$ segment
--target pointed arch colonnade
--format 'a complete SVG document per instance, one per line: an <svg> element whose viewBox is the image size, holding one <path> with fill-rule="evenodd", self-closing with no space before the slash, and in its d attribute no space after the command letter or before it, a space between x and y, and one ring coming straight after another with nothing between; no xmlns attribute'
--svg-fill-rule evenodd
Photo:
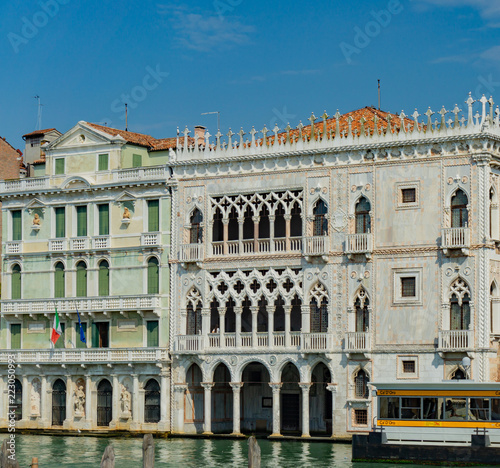
<svg viewBox="0 0 500 468"><path fill-rule="evenodd" d="M333 431L333 418L337 385L332 382L332 371L323 360L317 360L310 365L298 367L288 359L277 365L276 358L270 357L271 365L256 356L253 360L248 360L236 369L222 360L217 360L206 370L201 363L189 361L183 368L185 371L184 382L174 384L174 406L175 410L173 433L193 432L206 434L227 433L234 435L245 433L271 433L271 437L278 437L286 433L299 433L304 437L310 437L310 433L331 436Z"/></svg>

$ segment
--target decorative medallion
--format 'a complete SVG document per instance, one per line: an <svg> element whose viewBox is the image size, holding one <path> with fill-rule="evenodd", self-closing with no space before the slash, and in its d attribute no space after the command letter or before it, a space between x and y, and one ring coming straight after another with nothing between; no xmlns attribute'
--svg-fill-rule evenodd
<svg viewBox="0 0 500 468"><path fill-rule="evenodd" d="M472 270L471 269L470 267L466 267L463 271L463 272L465 276L469 276L470 275Z"/></svg>
<svg viewBox="0 0 500 468"><path fill-rule="evenodd" d="M365 186L365 190L368 191L370 191L371 187L371 186L370 184L366 184Z"/></svg>
<svg viewBox="0 0 500 468"><path fill-rule="evenodd" d="M452 268L448 268L446 271L446 276L450 277L453 273L453 269Z"/></svg>
<svg viewBox="0 0 500 468"><path fill-rule="evenodd" d="M234 366L238 363L238 358L234 355L230 357L230 363L233 367Z"/></svg>
<svg viewBox="0 0 500 468"><path fill-rule="evenodd" d="M354 192L357 190L357 186L355 185L354 184L351 188L351 191Z"/></svg>
<svg viewBox="0 0 500 468"><path fill-rule="evenodd" d="M332 228L338 231L341 230L347 226L347 216L344 211L343 211L339 209L339 210L332 214L331 221L332 219Z"/></svg>
<svg viewBox="0 0 500 468"><path fill-rule="evenodd" d="M192 201L192 198L188 196L186 200L186 201L189 205Z"/></svg>
<svg viewBox="0 0 500 468"><path fill-rule="evenodd" d="M368 278L370 277L370 273L369 271L365 271L364 274L364 278Z"/></svg>
<svg viewBox="0 0 500 468"><path fill-rule="evenodd" d="M201 203L202 203L203 199L203 197L201 196L198 197L198 202Z"/></svg>
<svg viewBox="0 0 500 468"><path fill-rule="evenodd" d="M453 182L455 180L451 177L449 177L447 181L450 186Z"/></svg>
<svg viewBox="0 0 500 468"><path fill-rule="evenodd" d="M327 192L327 188L325 187L323 188L321 189L323 190L321 190L323 194L326 194Z"/></svg>
<svg viewBox="0 0 500 468"><path fill-rule="evenodd" d="M313 188L310 189L310 193L312 196L315 192L315 189Z"/></svg>
<svg viewBox="0 0 500 468"><path fill-rule="evenodd" d="M352 274L350 275L352 279L355 279L357 277L357 273L354 271L350 273Z"/></svg>
<svg viewBox="0 0 500 468"><path fill-rule="evenodd" d="M327 272L323 272L321 275L321 279L325 281L326 280L328 279L328 274Z"/></svg>
<svg viewBox="0 0 500 468"><path fill-rule="evenodd" d="M269 362L271 366L274 366L276 364L277 360L276 356L273 355L269 357Z"/></svg>
<svg viewBox="0 0 500 468"><path fill-rule="evenodd" d="M461 180L462 180L462 183L467 184L468 182L468 178L467 176L463 176Z"/></svg>

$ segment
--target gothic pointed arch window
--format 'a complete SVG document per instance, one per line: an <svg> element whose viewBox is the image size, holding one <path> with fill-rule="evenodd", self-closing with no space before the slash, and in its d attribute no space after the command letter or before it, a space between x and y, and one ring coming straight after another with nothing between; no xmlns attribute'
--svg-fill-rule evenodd
<svg viewBox="0 0 500 468"><path fill-rule="evenodd" d="M286 238L286 227L285 214L285 210L284 206L280 203L277 208L275 212L274 231L274 238Z"/></svg>
<svg viewBox="0 0 500 468"><path fill-rule="evenodd" d="M199 335L202 331L202 318L201 314L202 308L202 303L201 296L199 292L196 288L192 288L189 292L187 296L186 335Z"/></svg>
<svg viewBox="0 0 500 468"><path fill-rule="evenodd" d="M359 369L354 378L354 390L355 398L362 399L368 399L368 389L369 377L366 371L362 369Z"/></svg>
<svg viewBox="0 0 500 468"><path fill-rule="evenodd" d="M468 285L460 277L451 285L450 294L450 330L468 330L470 325L470 291Z"/></svg>
<svg viewBox="0 0 500 468"><path fill-rule="evenodd" d="M76 297L87 297L87 266L85 262L81 261L76 264Z"/></svg>
<svg viewBox="0 0 500 468"><path fill-rule="evenodd" d="M290 231L290 237L302 237L302 213L301 206L297 200L293 205L291 212Z"/></svg>
<svg viewBox="0 0 500 468"><path fill-rule="evenodd" d="M198 208L195 208L192 213L190 220L190 243L193 244L201 243L203 240L203 227L202 229L203 216L201 212Z"/></svg>
<svg viewBox="0 0 500 468"><path fill-rule="evenodd" d="M328 235L328 222L327 218L328 208L325 202L320 198L316 203L313 209L313 236L321 236Z"/></svg>
<svg viewBox="0 0 500 468"><path fill-rule="evenodd" d="M369 328L369 309L368 311L369 301L366 292L362 287L356 295L354 304L355 310L355 332L368 332Z"/></svg>
<svg viewBox="0 0 500 468"><path fill-rule="evenodd" d="M99 296L109 296L109 264L107 260L103 260L99 262L98 285L98 290Z"/></svg>
<svg viewBox="0 0 500 468"><path fill-rule="evenodd" d="M11 299L21 299L21 290L22 292L21 285L21 269L20 265L16 263L12 266L11 287Z"/></svg>
<svg viewBox="0 0 500 468"><path fill-rule="evenodd" d="M466 378L465 372L459 367L457 367L451 376L451 380L465 380Z"/></svg>
<svg viewBox="0 0 500 468"><path fill-rule="evenodd" d="M217 207L214 214L213 219L213 223L212 238L213 242L221 242L224 240L223 237L223 215L221 209Z"/></svg>
<svg viewBox="0 0 500 468"><path fill-rule="evenodd" d="M451 228L460 228L468 226L468 212L467 208L468 202L468 198L464 191L459 188L451 199Z"/></svg>
<svg viewBox="0 0 500 468"><path fill-rule="evenodd" d="M260 218L259 223L259 239L268 239L270 236L270 228L269 211L268 206L264 204L261 209L259 215Z"/></svg>
<svg viewBox="0 0 500 468"><path fill-rule="evenodd" d="M239 217L237 208L233 206L230 211L229 213L228 234L228 239L229 241L233 241L238 240L239 236L239 228L238 217Z"/></svg>
<svg viewBox="0 0 500 468"><path fill-rule="evenodd" d="M244 212L243 233L243 239L247 240L250 239L254 239L254 233L255 227L254 229L253 212L251 206L247 206Z"/></svg>
<svg viewBox="0 0 500 468"><path fill-rule="evenodd" d="M59 298L65 297L65 268L63 262L58 262L55 264L54 285L54 297Z"/></svg>
<svg viewBox="0 0 500 468"><path fill-rule="evenodd" d="M328 330L328 295L326 289L321 283L317 283L311 290L310 309L310 329L311 333L326 333Z"/></svg>
<svg viewBox="0 0 500 468"><path fill-rule="evenodd" d="M362 196L356 204L355 209L355 230L356 234L362 234L371 232L371 219L370 215L371 207L370 203L366 197Z"/></svg>

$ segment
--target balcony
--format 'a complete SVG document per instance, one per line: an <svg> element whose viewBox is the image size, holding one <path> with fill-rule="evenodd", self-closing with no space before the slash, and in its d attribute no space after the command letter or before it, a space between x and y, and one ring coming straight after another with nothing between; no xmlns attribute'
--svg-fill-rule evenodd
<svg viewBox="0 0 500 468"><path fill-rule="evenodd" d="M87 237L78 237L76 238L71 238L70 241L70 249L73 250L88 250L90 246L90 239Z"/></svg>
<svg viewBox="0 0 500 468"><path fill-rule="evenodd" d="M372 241L372 233L363 233L361 234L348 234L346 240L346 253L350 259L355 255L364 255L368 258L370 258L373 250Z"/></svg>
<svg viewBox="0 0 500 468"><path fill-rule="evenodd" d="M40 314L54 312L56 306L58 312L75 313L76 309L80 312L127 311L150 310L156 311L158 316L161 305L159 295L138 295L134 296L102 297L72 298L62 298L35 300L3 300L1 303L1 312L4 314Z"/></svg>
<svg viewBox="0 0 500 468"><path fill-rule="evenodd" d="M110 247L110 237L108 236L96 236L92 238L92 243L93 249L109 249Z"/></svg>
<svg viewBox="0 0 500 468"><path fill-rule="evenodd" d="M61 252L67 250L67 239L62 239L58 238L60 239L49 239L49 243L48 244L49 248L49 252Z"/></svg>
<svg viewBox="0 0 500 468"><path fill-rule="evenodd" d="M439 333L438 346L438 350L440 353L451 352L464 352L469 351L473 349L473 330L440 330Z"/></svg>
<svg viewBox="0 0 500 468"><path fill-rule="evenodd" d="M6 253L7 254L13 254L13 255L22 253L23 249L23 245L22 241L9 241L5 243Z"/></svg>
<svg viewBox="0 0 500 468"><path fill-rule="evenodd" d="M464 255L468 255L469 251L470 243L470 229L466 227L462 227L460 228L450 228L442 229L441 242L441 247L445 255L450 255L454 251L458 250Z"/></svg>
<svg viewBox="0 0 500 468"><path fill-rule="evenodd" d="M187 263L194 262L194 263L203 262L204 258L204 247L202 243L193 243L191 244L185 244L181 245L180 256L179 260L183 263Z"/></svg>
<svg viewBox="0 0 500 468"><path fill-rule="evenodd" d="M302 249L302 237L291 237L293 238L255 239L238 240L225 242L212 242L212 256L223 256L227 255L234 256L240 256L266 254L291 253L299 253Z"/></svg>
<svg viewBox="0 0 500 468"><path fill-rule="evenodd" d="M145 247L159 247L160 245L160 241L161 237L159 232L156 232L152 233L145 233L141 234L141 245Z"/></svg>
<svg viewBox="0 0 500 468"><path fill-rule="evenodd" d="M87 363L114 363L118 362L129 363L139 362L150 363L164 361L168 360L168 353L166 349L152 348L89 348L85 349L41 349L9 350L0 352L0 363L5 363L9 362L9 356L15 355L14 359L16 363L32 363L36 364L41 363L53 364L70 363L84 364Z"/></svg>
<svg viewBox="0 0 500 468"><path fill-rule="evenodd" d="M349 354L355 354L357 353L362 354L366 353L370 351L370 336L369 332L347 332L345 339L345 352Z"/></svg>
<svg viewBox="0 0 500 468"><path fill-rule="evenodd" d="M113 176L112 175L113 181L133 181L156 180L166 180L169 176L168 172L165 166L163 164L162 166L158 166L138 168L117 170L112 172Z"/></svg>
<svg viewBox="0 0 500 468"><path fill-rule="evenodd" d="M303 250L304 256L309 257L319 256L324 257L328 256L329 250L329 236L315 236L313 237L305 237L304 240Z"/></svg>

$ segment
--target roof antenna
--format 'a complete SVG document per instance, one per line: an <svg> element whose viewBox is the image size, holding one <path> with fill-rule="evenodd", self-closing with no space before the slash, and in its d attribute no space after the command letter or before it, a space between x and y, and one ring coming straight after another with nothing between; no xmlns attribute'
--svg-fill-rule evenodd
<svg viewBox="0 0 500 468"><path fill-rule="evenodd" d="M381 88L380 79L378 79L378 108L379 112L381 108Z"/></svg>
<svg viewBox="0 0 500 468"><path fill-rule="evenodd" d="M129 104L125 103L125 114L126 126L125 131L128 131L128 105Z"/></svg>
<svg viewBox="0 0 500 468"><path fill-rule="evenodd" d="M40 97L41 96L37 95L33 97L38 100L38 107L36 130L41 130L42 114L42 106L40 102Z"/></svg>
<svg viewBox="0 0 500 468"><path fill-rule="evenodd" d="M207 112L200 114L202 115L217 114L217 120L218 134L220 131L220 111L215 111L213 112Z"/></svg>

